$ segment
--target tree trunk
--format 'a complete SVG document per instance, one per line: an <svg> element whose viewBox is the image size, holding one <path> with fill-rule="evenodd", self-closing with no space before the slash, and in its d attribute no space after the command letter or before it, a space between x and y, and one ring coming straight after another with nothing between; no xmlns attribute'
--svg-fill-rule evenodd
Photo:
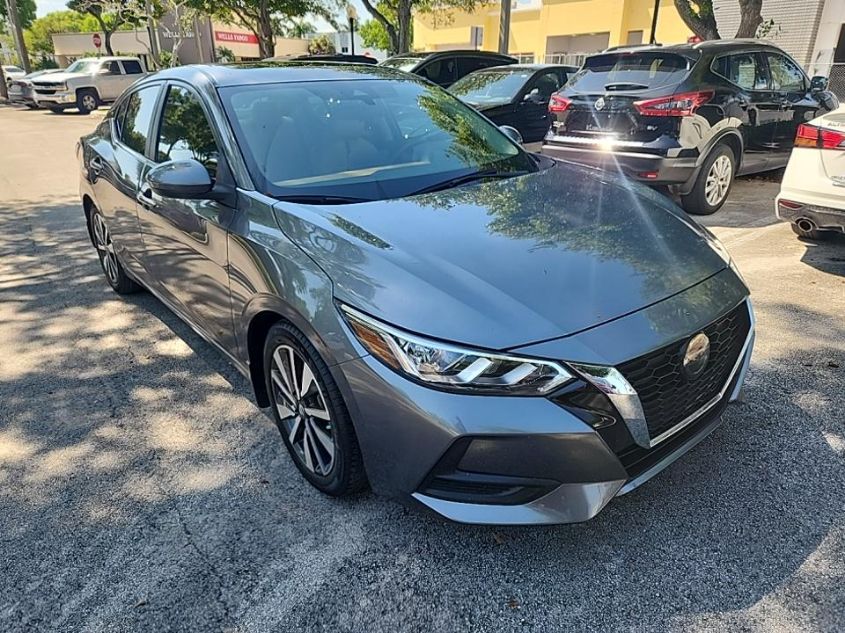
<svg viewBox="0 0 845 633"><path fill-rule="evenodd" d="M696 35L704 40L720 39L720 38L713 10L712 0L674 0L675 6L680 16L686 25Z"/></svg>
<svg viewBox="0 0 845 633"><path fill-rule="evenodd" d="M759 26L763 21L761 14L762 4L762 0L738 0L740 6L741 16L740 23L735 38L755 38L758 30Z"/></svg>
<svg viewBox="0 0 845 633"><path fill-rule="evenodd" d="M399 0L397 10L398 33L397 52L401 54L410 51L412 43L411 38L412 19L411 6L411 0Z"/></svg>
<svg viewBox="0 0 845 633"><path fill-rule="evenodd" d="M381 24L385 30L389 38L390 54L395 54L399 52L399 36L396 27L387 19L385 15L378 10L369 0L362 0L365 7L375 20Z"/></svg>
<svg viewBox="0 0 845 633"><path fill-rule="evenodd" d="M112 32L108 28L105 22L100 15L93 14L99 25L100 29L103 34L103 44L105 48L108 55L113 57L114 53L111 44L111 38Z"/></svg>
<svg viewBox="0 0 845 633"><path fill-rule="evenodd" d="M261 59L266 59L275 55L275 37L273 31L272 19L267 1L262 1L260 5L259 12L258 33L256 33L259 41L259 52Z"/></svg>

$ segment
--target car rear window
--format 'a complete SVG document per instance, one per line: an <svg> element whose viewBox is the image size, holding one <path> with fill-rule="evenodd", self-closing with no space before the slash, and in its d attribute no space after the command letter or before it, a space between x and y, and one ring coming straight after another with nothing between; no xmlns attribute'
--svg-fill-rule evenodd
<svg viewBox="0 0 845 633"><path fill-rule="evenodd" d="M603 92L617 90L627 91L652 89L681 82L686 75L691 65L691 61L680 55L658 52L637 52L606 54L593 56L587 59L582 69L569 80L569 87L580 92Z"/></svg>

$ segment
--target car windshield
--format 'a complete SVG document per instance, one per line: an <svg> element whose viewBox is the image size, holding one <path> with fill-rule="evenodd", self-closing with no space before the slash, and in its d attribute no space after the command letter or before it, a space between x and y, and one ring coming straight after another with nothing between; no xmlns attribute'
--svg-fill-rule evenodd
<svg viewBox="0 0 845 633"><path fill-rule="evenodd" d="M582 69L569 80L568 87L581 92L603 92L617 90L642 90L655 88L680 82L686 76L690 63L685 57L675 54L656 52L643 52L604 54L591 57L586 60Z"/></svg>
<svg viewBox="0 0 845 633"><path fill-rule="evenodd" d="M226 87L220 90L224 105L257 186L271 197L339 197L371 200L403 197L454 179L482 171L495 177L537 170L536 162L511 141L493 124L444 90L417 80L335 80Z"/></svg>
<svg viewBox="0 0 845 633"><path fill-rule="evenodd" d="M414 68L422 59L422 57L394 57L383 61L380 65L398 69L407 72Z"/></svg>
<svg viewBox="0 0 845 633"><path fill-rule="evenodd" d="M14 66L8 65L10 66L4 66L4 71L8 72L17 73L21 73L25 72L21 68Z"/></svg>
<svg viewBox="0 0 845 633"><path fill-rule="evenodd" d="M89 73L94 71L98 66L100 62L95 60L78 60L72 64L67 68L67 72L76 73Z"/></svg>
<svg viewBox="0 0 845 633"><path fill-rule="evenodd" d="M522 88L531 76L532 72L522 69L513 70L478 71L464 77L450 87L450 92L464 100L475 104L505 103L510 102Z"/></svg>

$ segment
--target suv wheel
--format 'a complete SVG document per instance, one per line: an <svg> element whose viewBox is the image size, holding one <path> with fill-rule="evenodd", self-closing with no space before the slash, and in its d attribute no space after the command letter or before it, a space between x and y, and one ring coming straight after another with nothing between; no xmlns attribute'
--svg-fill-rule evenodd
<svg viewBox="0 0 845 633"><path fill-rule="evenodd" d="M96 91L92 89L83 89L78 91L76 104L80 113L87 114L97 109L99 105L99 100Z"/></svg>
<svg viewBox="0 0 845 633"><path fill-rule="evenodd" d="M350 418L340 392L325 363L311 344L296 328L284 321L271 326L265 342L263 364L267 391L270 395L274 419L295 464L306 479L321 492L334 496L345 496L359 491L367 487L361 454Z"/></svg>
<svg viewBox="0 0 845 633"><path fill-rule="evenodd" d="M711 215L720 209L726 200L731 188L736 170L734 153L727 145L721 144L713 149L703 164L695 183L690 193L682 197L682 205L688 213L699 215Z"/></svg>

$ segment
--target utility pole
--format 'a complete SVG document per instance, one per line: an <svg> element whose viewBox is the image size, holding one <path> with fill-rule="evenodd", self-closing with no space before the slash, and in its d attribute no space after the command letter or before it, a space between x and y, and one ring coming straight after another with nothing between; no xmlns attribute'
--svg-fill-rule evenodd
<svg viewBox="0 0 845 633"><path fill-rule="evenodd" d="M649 43L652 44L657 44L656 35L656 31L661 0L655 0L651 28L651 33Z"/></svg>
<svg viewBox="0 0 845 633"><path fill-rule="evenodd" d="M501 0L500 22L499 35L499 42L498 53L508 54L509 42L510 19L511 11L511 0Z"/></svg>
<svg viewBox="0 0 845 633"><path fill-rule="evenodd" d="M21 65L27 74L31 72L28 55L24 40L17 7L17 0L7 0L7 9L8 17L15 39Z"/></svg>
<svg viewBox="0 0 845 633"><path fill-rule="evenodd" d="M2 64L0 64L0 97L4 100L8 100L8 93L5 75L2 68ZM4 61L0 56L0 62Z"/></svg>

